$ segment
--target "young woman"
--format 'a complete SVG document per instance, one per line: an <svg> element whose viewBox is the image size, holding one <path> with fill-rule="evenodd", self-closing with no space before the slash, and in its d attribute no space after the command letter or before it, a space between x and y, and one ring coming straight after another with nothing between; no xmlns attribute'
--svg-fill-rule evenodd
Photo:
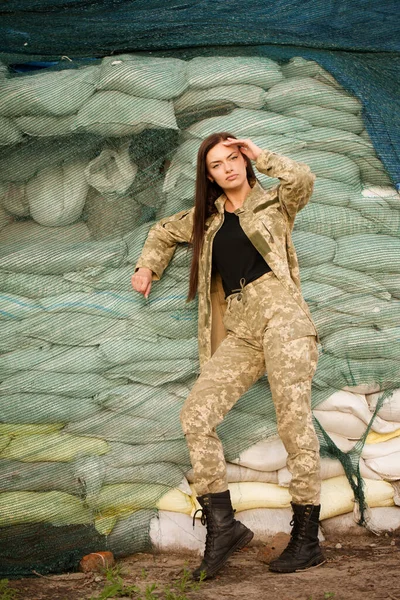
<svg viewBox="0 0 400 600"><path fill-rule="evenodd" d="M319 444L313 427L310 402L312 378L317 364L317 332L301 293L297 256L290 236L296 213L307 204L312 192L314 177L308 166L258 147L249 139L237 139L227 132L212 134L203 141L198 151L195 206L156 223L150 231L132 279L133 288L148 298L153 280L158 280L171 259L177 243L189 242L193 248L188 300L193 299L197 291L199 303L198 335L201 372L182 409L181 422L188 445L194 474L194 484L202 510L202 523L207 525L206 546L203 561L192 575L197 579L203 570L207 578L214 576L233 552L249 543L254 534L234 518L228 487L223 449L215 429L245 391L266 372L268 377L276 412L278 431L288 453L287 466L292 475L290 489L293 513L291 540L281 556L270 564L270 570L289 573L325 562L318 540L320 482L319 465ZM281 182L266 192L256 179L250 160L254 160L257 170Z"/></svg>

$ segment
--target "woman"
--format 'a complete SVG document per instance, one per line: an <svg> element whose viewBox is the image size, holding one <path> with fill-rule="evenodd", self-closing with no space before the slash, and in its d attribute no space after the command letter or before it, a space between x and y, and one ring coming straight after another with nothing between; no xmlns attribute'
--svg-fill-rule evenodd
<svg viewBox="0 0 400 600"><path fill-rule="evenodd" d="M188 300L193 299L197 290L199 303L199 348L201 372L182 409L181 422L188 445L194 474L194 484L202 510L202 522L207 525L206 547L203 561L192 575L198 579L202 570L208 578L214 576L233 552L249 543L254 534L234 518L228 487L223 449L215 428L244 392L267 371L276 412L278 431L288 453L287 466L292 475L290 489L293 513L291 540L281 556L270 564L270 571L291 572L308 568L324 562L318 539L320 482L319 465L319 444L313 427L310 403L311 383L317 364L317 332L301 293L297 258L291 237L296 212L306 205L312 193L314 177L308 166L258 147L249 139L237 139L227 132L212 134L203 141L198 152L195 206L156 223L150 231L132 278L133 288L148 298L153 280L159 279L171 259L177 243L190 242L193 248ZM280 180L280 184L266 192L256 180L251 159L259 171Z"/></svg>

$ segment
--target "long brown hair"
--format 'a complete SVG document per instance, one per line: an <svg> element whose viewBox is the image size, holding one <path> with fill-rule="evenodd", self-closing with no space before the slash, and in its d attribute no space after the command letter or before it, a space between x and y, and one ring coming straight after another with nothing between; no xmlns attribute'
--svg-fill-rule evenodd
<svg viewBox="0 0 400 600"><path fill-rule="evenodd" d="M208 178L206 159L208 152L217 144L230 138L237 139L233 134L226 132L213 133L205 139L200 146L197 157L194 223L191 243L193 247L193 251L190 274L190 281L187 301L194 300L198 286L198 271L200 256L204 238L205 222L208 217L217 211L214 203L219 196L223 193L223 189L215 182L211 182ZM243 154L246 164L247 178L250 185L254 185L256 178L250 159Z"/></svg>

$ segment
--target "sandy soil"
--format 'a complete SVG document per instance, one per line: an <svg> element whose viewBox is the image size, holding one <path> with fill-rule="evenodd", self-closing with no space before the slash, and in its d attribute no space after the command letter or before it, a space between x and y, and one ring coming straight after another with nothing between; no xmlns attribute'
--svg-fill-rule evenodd
<svg viewBox="0 0 400 600"><path fill-rule="evenodd" d="M214 580L203 583L198 591L186 591L183 597L189 600L241 599L256 600L400 600L400 536L382 536L346 539L340 538L327 540L322 544L328 561L323 565L300 573L288 574L275 574L268 571L268 562L278 549L276 544L246 548L233 556L223 570ZM98 597L105 585L105 576L98 573L73 573L43 577L38 576L10 581L9 586L18 591L18 600L85 600ZM152 583L157 583L156 598L165 599L164 585L173 585L181 576L184 563L190 569L198 565L198 558L192 556L136 554L117 561L125 584L136 584L143 590Z"/></svg>

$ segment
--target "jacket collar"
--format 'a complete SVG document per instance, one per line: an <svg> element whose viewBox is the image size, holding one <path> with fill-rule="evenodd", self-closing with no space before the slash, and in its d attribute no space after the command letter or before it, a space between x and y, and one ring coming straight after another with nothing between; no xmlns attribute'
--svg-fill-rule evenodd
<svg viewBox="0 0 400 600"><path fill-rule="evenodd" d="M254 199L258 198L261 194L265 192L264 188L260 184L257 179L252 188L248 192L241 207L235 210L234 213L237 214L244 212L250 205ZM219 213L222 214L224 211L224 207L227 197L223 192L215 201L215 205Z"/></svg>

